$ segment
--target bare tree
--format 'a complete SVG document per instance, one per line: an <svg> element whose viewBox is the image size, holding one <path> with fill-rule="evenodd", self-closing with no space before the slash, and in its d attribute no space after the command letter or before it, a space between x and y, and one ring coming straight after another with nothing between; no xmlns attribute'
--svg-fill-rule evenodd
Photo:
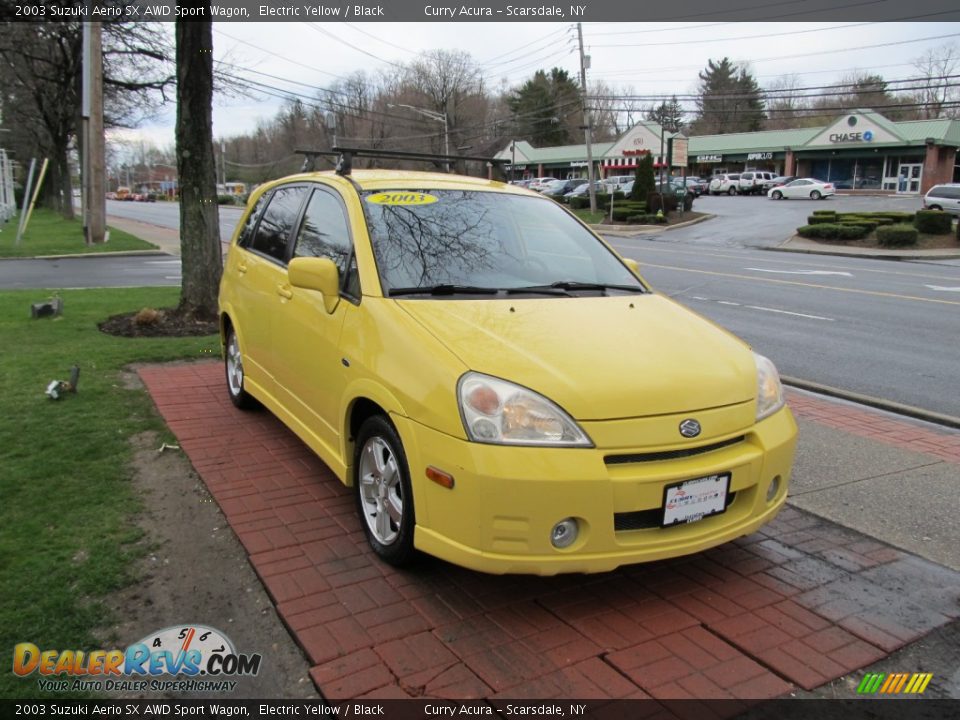
<svg viewBox="0 0 960 720"><path fill-rule="evenodd" d="M960 109L956 106L960 97L955 80L951 76L955 75L960 67L960 47L954 43L932 48L913 62L913 67L917 69L922 79L915 90L918 102L922 104L921 113L923 119L946 117L955 118L960 117Z"/></svg>
<svg viewBox="0 0 960 720"><path fill-rule="evenodd" d="M177 20L175 28L176 39L177 101L176 136L177 168L180 186L180 233L182 264L182 279L179 312L183 317L199 320L215 320L218 315L218 291L222 270L212 126L213 72L212 39L212 25L211 21Z"/></svg>

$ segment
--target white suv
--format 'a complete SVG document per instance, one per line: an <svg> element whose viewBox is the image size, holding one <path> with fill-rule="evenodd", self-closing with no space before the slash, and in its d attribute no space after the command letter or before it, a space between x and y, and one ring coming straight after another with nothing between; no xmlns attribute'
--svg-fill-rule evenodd
<svg viewBox="0 0 960 720"><path fill-rule="evenodd" d="M739 174L723 174L714 176L711 180L709 186L709 193L712 195L725 194L735 195L738 191L738 183L740 176Z"/></svg>
<svg viewBox="0 0 960 720"><path fill-rule="evenodd" d="M738 185L738 192L745 194L758 194L764 191L765 184L772 183L775 173L764 171L746 171L740 174Z"/></svg>
<svg viewBox="0 0 960 720"><path fill-rule="evenodd" d="M960 183L934 185L924 197L923 205L925 209L938 210L942 210L955 215L960 215Z"/></svg>

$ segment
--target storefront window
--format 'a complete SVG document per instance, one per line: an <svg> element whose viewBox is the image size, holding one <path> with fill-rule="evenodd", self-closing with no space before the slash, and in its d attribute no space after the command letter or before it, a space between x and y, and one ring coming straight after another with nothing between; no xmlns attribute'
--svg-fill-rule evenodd
<svg viewBox="0 0 960 720"><path fill-rule="evenodd" d="M880 189L883 176L883 162L881 158L876 159L858 160L854 187L857 189Z"/></svg>

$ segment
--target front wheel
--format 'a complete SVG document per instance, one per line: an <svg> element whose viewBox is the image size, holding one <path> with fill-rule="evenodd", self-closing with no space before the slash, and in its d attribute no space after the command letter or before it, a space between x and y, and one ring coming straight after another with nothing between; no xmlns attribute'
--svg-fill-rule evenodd
<svg viewBox="0 0 960 720"><path fill-rule="evenodd" d="M780 200L784 197L783 196L782 192L778 191L774 191L772 194L772 198L776 200Z"/></svg>
<svg viewBox="0 0 960 720"><path fill-rule="evenodd" d="M810 198L813 200L817 200L821 199L822 195L819 191L813 190L810 194Z"/></svg>
<svg viewBox="0 0 960 720"><path fill-rule="evenodd" d="M415 556L413 541L415 514L408 468L402 444L393 426L383 416L373 416L363 423L357 436L354 463L354 479L357 507L368 542L376 554L387 563L398 567L407 563Z"/></svg>
<svg viewBox="0 0 960 720"><path fill-rule="evenodd" d="M733 196L734 194L735 196L737 192L736 188L732 187L728 189L728 195Z"/></svg>
<svg viewBox="0 0 960 720"><path fill-rule="evenodd" d="M257 401L245 391L244 378L243 359L237 335L231 326L227 331L225 351L225 369L228 393L233 404L240 409L251 409L257 407Z"/></svg>

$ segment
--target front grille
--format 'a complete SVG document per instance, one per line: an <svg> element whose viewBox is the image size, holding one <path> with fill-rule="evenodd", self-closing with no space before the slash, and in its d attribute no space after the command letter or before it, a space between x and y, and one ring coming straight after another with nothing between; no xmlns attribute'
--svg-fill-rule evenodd
<svg viewBox="0 0 960 720"><path fill-rule="evenodd" d="M615 513L614 517L615 525L615 532L660 528L663 515L663 508L656 508L654 509L621 513ZM728 494L726 502L726 509L734 502L737 493L733 492Z"/></svg>
<svg viewBox="0 0 960 720"><path fill-rule="evenodd" d="M739 436L722 441L702 446L669 451L612 455L605 456L604 461L606 465L612 465L669 460L694 456L710 452L737 444L745 440L745 436Z"/></svg>

